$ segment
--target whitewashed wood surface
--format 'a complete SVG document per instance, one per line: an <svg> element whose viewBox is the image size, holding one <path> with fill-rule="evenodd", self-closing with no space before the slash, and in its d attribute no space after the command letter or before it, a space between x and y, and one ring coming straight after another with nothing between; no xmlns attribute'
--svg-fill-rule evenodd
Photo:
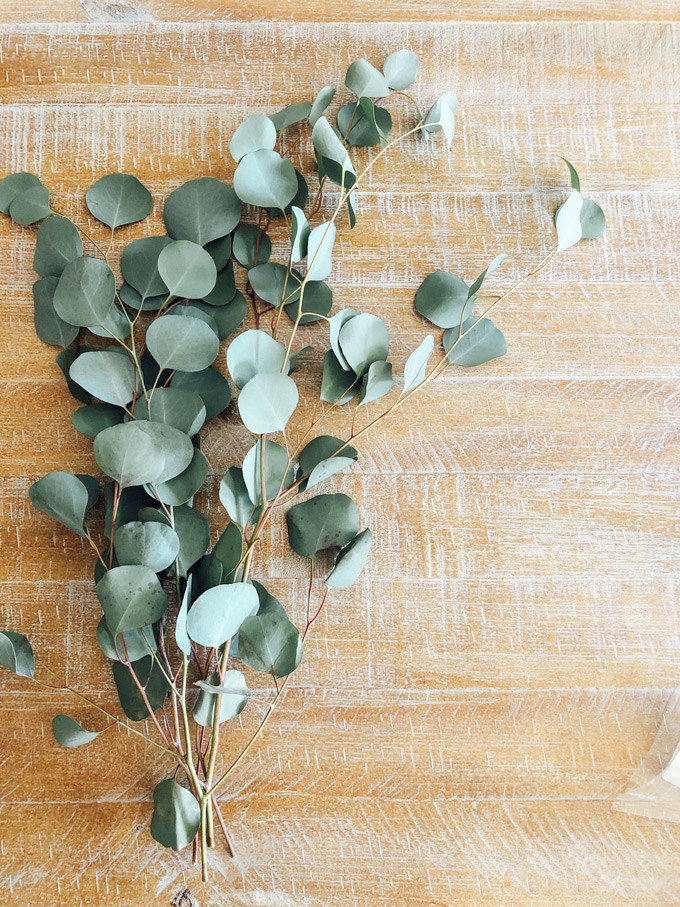
<svg viewBox="0 0 680 907"><path fill-rule="evenodd" d="M325 83L340 83L348 61L364 55L378 64L390 50L410 46L422 55L422 74L414 90L423 106L451 86L460 98L458 134L451 153L421 143L375 167L354 232L343 231L332 281L338 303L379 313L390 325L398 368L426 331L411 309L413 293L425 273L444 266L470 279L501 249L511 258L492 280L502 290L539 260L552 243L551 216L567 185L560 153L572 159L609 218L606 237L571 250L507 303L496 317L510 344L506 359L438 382L362 445L359 467L336 484L354 495L378 540L361 583L333 597L281 710L223 798L239 854L233 862L218 856L210 883L199 885L189 860L163 851L148 835L149 798L163 763L121 731L76 752L60 751L51 738L50 717L64 709L84 720L88 712L66 695L40 693L3 673L0 691L0 873L4 903L26 905L244 905L248 907L446 907L453 904L668 905L680 903L678 827L611 811L650 746L680 675L678 400L680 365L680 91L679 2L450 2L239 2L162 0L4 1L0 10L0 173L34 169L50 185L61 209L85 221L83 190L113 168L136 172L160 199L184 179L207 174L230 178L229 136L242 117L308 98ZM48 470L94 471L90 443L71 428L73 406L48 348L35 338L32 322L32 235L3 223L0 227L0 545L0 624L29 634L39 659L73 685L113 704L115 697L93 635L97 616L88 549L28 505L27 486ZM304 566L286 550L284 525L274 524L258 557L256 573L303 619ZM216 478L245 452L249 439L230 414L207 430L205 446ZM214 477L203 500L216 528L222 522ZM254 725L248 709L232 734L235 749ZM160 203L150 225L123 230L127 239L158 228Z"/></svg>

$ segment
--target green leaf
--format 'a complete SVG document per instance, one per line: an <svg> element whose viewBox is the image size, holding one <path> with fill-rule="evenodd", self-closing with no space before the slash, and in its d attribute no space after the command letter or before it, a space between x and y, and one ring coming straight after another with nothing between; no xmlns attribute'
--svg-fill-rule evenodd
<svg viewBox="0 0 680 907"><path fill-rule="evenodd" d="M88 498L86 506L86 512L93 508L99 500L100 492L99 482L95 477L85 474L77 474L76 476L84 485L88 494Z"/></svg>
<svg viewBox="0 0 680 907"><path fill-rule="evenodd" d="M301 637L297 628L293 625L285 614L271 612L249 617L243 623L239 631L238 644L238 657L247 665L257 671L270 674L277 678L286 676L294 671L300 663L303 653Z"/></svg>
<svg viewBox="0 0 680 907"><path fill-rule="evenodd" d="M191 502L193 497L203 485L208 471L209 464L202 452L196 447L191 463L183 472L169 480L155 485L154 492L158 499L169 506L177 506Z"/></svg>
<svg viewBox="0 0 680 907"><path fill-rule="evenodd" d="M199 687L200 691L194 707L193 717L197 724L205 727L212 725L217 701L217 695L221 694L219 724L236 717L243 711L251 694L246 684L244 676L240 671L232 669L226 671L221 685L218 672L214 672L208 676L206 680L199 680L195 685Z"/></svg>
<svg viewBox="0 0 680 907"><path fill-rule="evenodd" d="M178 559L180 570L180 575L186 576L189 570L208 549L210 542L210 528L207 518L202 512L187 505L182 505L173 509L174 527L180 540L180 551Z"/></svg>
<svg viewBox="0 0 680 907"><path fill-rule="evenodd" d="M26 172L18 172L9 175L0 181L0 211L4 214L8 214L11 203L16 197L25 191L33 188L42 186L40 179L34 174Z"/></svg>
<svg viewBox="0 0 680 907"><path fill-rule="evenodd" d="M115 661L111 666L118 697L126 717L134 721L141 721L149 717L149 711L129 669L123 662ZM142 658L132 662L132 667L140 683L145 689L147 698L153 711L162 707L169 690L169 686L156 660L151 655L147 655Z"/></svg>
<svg viewBox="0 0 680 907"><path fill-rule="evenodd" d="M425 126L424 132L429 133L443 130L446 142L450 148L454 137L455 127L455 115L457 108L457 99L453 91L448 91L437 100L428 112L424 120Z"/></svg>
<svg viewBox="0 0 680 907"><path fill-rule="evenodd" d="M147 567L155 573L165 570L175 561L179 551L179 538L172 528L161 523L133 521L120 527L115 534L115 552L120 566L138 565Z"/></svg>
<svg viewBox="0 0 680 907"><path fill-rule="evenodd" d="M230 303L233 299L236 292L233 265L231 260L222 271L218 272L215 285L211 291L202 300L212 306L224 306Z"/></svg>
<svg viewBox="0 0 680 907"><path fill-rule="evenodd" d="M604 213L599 205L589 199L584 198L580 216L580 220L582 231L582 238L587 239L596 239L604 233L606 225L606 219Z"/></svg>
<svg viewBox="0 0 680 907"><path fill-rule="evenodd" d="M340 439L326 435L321 435L309 442L301 451L298 458L301 475L309 477L317 466L332 459L338 451L342 450L342 459L348 458L355 462L358 456L357 450ZM300 487L302 492L306 486L304 482Z"/></svg>
<svg viewBox="0 0 680 907"><path fill-rule="evenodd" d="M563 251L575 244L582 238L583 233L580 219L583 205L583 199L579 191L572 189L569 198L556 212L555 223L558 236L558 251Z"/></svg>
<svg viewBox="0 0 680 907"><path fill-rule="evenodd" d="M21 192L13 199L9 206L9 214L13 221L20 225L30 225L50 216L52 212L49 205L49 191L46 187L39 185Z"/></svg>
<svg viewBox="0 0 680 907"><path fill-rule="evenodd" d="M376 316L366 313L362 313L354 317L350 318L343 323L339 333L338 340L340 348L344 357L351 368L358 375L363 375L372 363L386 360L389 350L389 335L383 322Z"/></svg>
<svg viewBox="0 0 680 907"><path fill-rule="evenodd" d="M91 400L91 396L71 379L70 374L70 367L79 356L75 349L70 348L61 351L55 358L56 362L63 374L69 391L74 398L82 403L88 404ZM91 348L80 346L81 353L91 351Z"/></svg>
<svg viewBox="0 0 680 907"><path fill-rule="evenodd" d="M447 357L450 363L466 367L474 367L503 356L507 351L507 346L503 333L488 319L467 318L463 323L461 339L454 346L458 333L458 328L448 330L443 334L444 349L448 352Z"/></svg>
<svg viewBox="0 0 680 907"><path fill-rule="evenodd" d="M344 370L351 371L351 367L345 358L340 347L339 340L340 331L346 322L360 314L357 310L351 309L345 309L340 311L329 320L329 337L332 349L338 361Z"/></svg>
<svg viewBox="0 0 680 907"><path fill-rule="evenodd" d="M231 139L229 146L229 150L234 160L238 163L248 154L261 150L273 151L277 138L277 128L270 117L258 114L249 117L238 126Z"/></svg>
<svg viewBox="0 0 680 907"><path fill-rule="evenodd" d="M142 511L148 509L154 502L141 487L131 487L122 489L118 495L118 504L115 522L116 529L129 522L138 519L143 520ZM104 533L107 538L111 538L113 526L113 509L114 497L116 493L115 484L112 480L104 486L103 495L105 506L105 520Z"/></svg>
<svg viewBox="0 0 680 907"><path fill-rule="evenodd" d="M154 790L154 809L150 829L152 837L164 847L178 851L189 845L195 837L200 827L201 813L199 803L190 791L180 786L172 777L159 783Z"/></svg>
<svg viewBox="0 0 680 907"><path fill-rule="evenodd" d="M350 587L358 578L365 565L368 555L373 543L373 537L371 530L367 528L356 536L350 543L341 549L336 558L334 567L326 580L326 586L343 589Z"/></svg>
<svg viewBox="0 0 680 907"><path fill-rule="evenodd" d="M245 320L247 313L247 304L242 293L237 291L229 304L216 307L204 302L196 302L188 306L188 311L195 313L201 312L207 314L211 319L210 323L217 331L218 340L227 339Z"/></svg>
<svg viewBox="0 0 680 907"><path fill-rule="evenodd" d="M403 91L412 85L418 75L419 67L418 57L412 50L405 49L389 54L383 65L383 73L391 90Z"/></svg>
<svg viewBox="0 0 680 907"><path fill-rule="evenodd" d="M503 252L500 255L496 256L486 269L483 271L473 283L469 289L468 294L468 298L471 300L480 289L486 277L494 273L507 256Z"/></svg>
<svg viewBox="0 0 680 907"><path fill-rule="evenodd" d="M251 269L257 264L267 263L271 253L271 241L268 235L253 224L240 224L234 233L233 244L233 253L235 258L244 268Z"/></svg>
<svg viewBox="0 0 680 907"><path fill-rule="evenodd" d="M277 131L281 132L286 128L308 118L312 109L312 105L310 101L289 105L276 113L269 115L269 118L274 125Z"/></svg>
<svg viewBox="0 0 680 907"><path fill-rule="evenodd" d="M285 311L291 322L295 322L301 310L302 314L299 320L299 324L303 325L315 322L328 315L332 308L333 302L333 294L329 285L320 281L309 281L306 285L302 300L302 306L300 310L300 301L288 303L285 307ZM291 366L289 372L294 371Z"/></svg>
<svg viewBox="0 0 680 907"><path fill-rule="evenodd" d="M389 85L384 75L365 59L361 59L350 64L345 77L345 86L358 97L377 98L389 96Z"/></svg>
<svg viewBox="0 0 680 907"><path fill-rule="evenodd" d="M294 380L288 376L281 374L261 373L254 376L242 389L238 399L238 409L245 427L254 434L271 433L284 430L298 403L298 391Z"/></svg>
<svg viewBox="0 0 680 907"><path fill-rule="evenodd" d="M64 321L77 326L89 327L103 324L114 303L116 290L115 277L110 267L99 259L84 256L68 263L63 270L54 294L54 307L57 313Z"/></svg>
<svg viewBox="0 0 680 907"><path fill-rule="evenodd" d="M406 363L404 373L404 385L402 390L402 394L407 392L413 389L423 382L426 376L427 366L434 349L434 336L428 335L421 343L417 349L410 355Z"/></svg>
<svg viewBox="0 0 680 907"><path fill-rule="evenodd" d="M56 520L82 537L87 537L83 526L85 514L88 509L89 498L87 486L76 476L66 472L56 471L45 476L33 484L29 489L29 497L34 507Z"/></svg>
<svg viewBox="0 0 680 907"><path fill-rule="evenodd" d="M198 597L189 611L187 619L187 631L191 639L198 644L208 647L218 647L233 636L247 617L258 612L259 600L255 588L246 582L212 587Z"/></svg>
<svg viewBox="0 0 680 907"><path fill-rule="evenodd" d="M323 372L320 399L325 402L341 405L352 399L359 392L360 381L353 371L344 369L333 351L329 349L324 356Z"/></svg>
<svg viewBox="0 0 680 907"><path fill-rule="evenodd" d="M123 422L124 413L120 408L107 404L88 404L77 409L72 416L73 424L77 431L91 438L95 438L98 433L104 429Z"/></svg>
<svg viewBox="0 0 680 907"><path fill-rule="evenodd" d="M313 127L331 103L335 95L335 88L331 86L324 86L318 93L311 107L308 120Z"/></svg>
<svg viewBox="0 0 680 907"><path fill-rule="evenodd" d="M175 639L178 649L186 655L191 657L191 641L187 633L186 624L188 612L192 599L192 591L193 577L190 575L187 580L175 624Z"/></svg>
<svg viewBox="0 0 680 907"><path fill-rule="evenodd" d="M336 226L330 222L323 222L311 231L308 241L308 260L307 281L322 281L329 275L332 269L332 253L336 235Z"/></svg>
<svg viewBox="0 0 680 907"><path fill-rule="evenodd" d="M34 677L34 655L30 643L26 637L14 631L2 631L0 635L0 664L19 676Z"/></svg>
<svg viewBox="0 0 680 907"><path fill-rule="evenodd" d="M139 628L153 623L161 618L167 609L167 599L154 571L148 567L140 565L129 565L111 568L96 585L96 591L109 629L113 636L126 630Z"/></svg>
<svg viewBox="0 0 680 907"><path fill-rule="evenodd" d="M113 661L125 660L124 652L127 651L128 658L132 661L136 661L150 654L150 649L155 652L157 648L156 639L151 625L136 629L129 630L122 634L118 634L115 639L111 633L106 622L106 618L102 616L97 628L97 640L105 656Z"/></svg>
<svg viewBox="0 0 680 907"><path fill-rule="evenodd" d="M231 520L239 526L246 527L253 511L253 506L244 480L242 468L236 467L231 467L222 478L219 491L220 501L227 512Z"/></svg>
<svg viewBox="0 0 680 907"><path fill-rule="evenodd" d="M163 249L173 241L168 235L141 238L129 243L123 251L120 262L121 272L125 281L136 290L144 300L157 296L167 297L169 290L158 272L158 259Z"/></svg>
<svg viewBox="0 0 680 907"><path fill-rule="evenodd" d="M258 330L247 330L234 339L227 349L227 366L232 379L238 388L243 388L256 374L276 374L280 373L285 357L285 348L264 331Z"/></svg>
<svg viewBox="0 0 680 907"><path fill-rule="evenodd" d="M58 714L53 718L52 725L52 729L55 740L63 747L74 748L84 745L94 740L99 736L98 732L91 732L84 730L80 723L69 716L64 714Z"/></svg>
<svg viewBox="0 0 680 907"><path fill-rule="evenodd" d="M216 284L217 272L213 259L199 244L185 240L178 240L165 246L160 253L158 260L158 271L169 290L174 296L200 299L209 294Z"/></svg>
<svg viewBox="0 0 680 907"><path fill-rule="evenodd" d="M271 501L276 497L281 489L285 489L294 482L295 478L293 466L284 447L268 439L265 446L264 467L264 475L266 500ZM261 439L248 451L244 459L242 468L244 481L251 501L253 505L260 505L263 501L261 458Z"/></svg>
<svg viewBox="0 0 680 907"><path fill-rule="evenodd" d="M223 577L227 578L234 573L241 559L243 543L243 537L241 531L234 522L230 522L222 534L213 548L211 554L220 561L223 569Z"/></svg>
<svg viewBox="0 0 680 907"><path fill-rule="evenodd" d="M78 230L72 222L65 217L54 215L44 220L38 229L33 264L35 270L41 277L60 277L67 264L83 255L83 245Z"/></svg>
<svg viewBox="0 0 680 907"><path fill-rule="evenodd" d="M357 458L348 456L337 456L323 461L315 466L308 478L305 488L310 488L333 476L354 463Z"/></svg>
<svg viewBox="0 0 680 907"><path fill-rule="evenodd" d="M464 281L447 271L436 271L425 278L416 292L415 303L416 310L428 320L439 327L448 328L458 327L461 321L462 314L470 299L470 289Z"/></svg>
<svg viewBox="0 0 680 907"><path fill-rule="evenodd" d="M300 207L304 207L308 199L309 189L307 182L305 178L300 171L295 170L297 185L297 190L290 202L283 210L277 207L268 207L265 209L272 219L285 216L283 214L289 214L293 205Z"/></svg>
<svg viewBox="0 0 680 907"><path fill-rule="evenodd" d="M217 179L208 177L189 181L179 187L166 199L163 215L167 232L174 240L187 240L203 246L210 242L226 236L237 226L241 216L241 205L233 189Z"/></svg>
<svg viewBox="0 0 680 907"><path fill-rule="evenodd" d="M141 397L137 402L135 408L135 420L147 419L169 425L190 436L195 435L203 425L206 419L206 410L202 398L197 392L171 387L157 387L154 391L149 404Z"/></svg>
<svg viewBox="0 0 680 907"><path fill-rule="evenodd" d="M234 176L234 188L241 201L247 204L264 207L273 207L283 211L294 198L299 188L295 170L291 162L272 150L259 150L246 155L239 163Z"/></svg>
<svg viewBox="0 0 680 907"><path fill-rule="evenodd" d="M312 134L313 145L318 159L322 158L336 163L339 167L342 174L342 182L344 182L344 174L348 173L355 176L355 172L346 149L341 140L328 121L324 116L320 116L314 126Z"/></svg>
<svg viewBox="0 0 680 907"><path fill-rule="evenodd" d="M310 228L306 217L303 211L297 206L291 207L291 261L298 262L305 258L307 251L308 241L310 233Z"/></svg>
<svg viewBox="0 0 680 907"><path fill-rule="evenodd" d="M270 262L258 265L250 270L248 276L251 284L256 294L265 301L276 307L280 306L283 299L299 300L299 285L302 279L296 269L289 273L287 268L282 264Z"/></svg>
<svg viewBox="0 0 680 907"><path fill-rule="evenodd" d="M570 172L571 184L572 189L580 192L581 187L580 184L580 179L578 174L575 168L566 158L562 157L562 159L566 164Z"/></svg>
<svg viewBox="0 0 680 907"><path fill-rule="evenodd" d="M139 221L148 216L152 212L153 202L151 194L135 176L121 173L112 173L97 180L86 192L86 204L91 214L112 229Z"/></svg>
<svg viewBox="0 0 680 907"><path fill-rule="evenodd" d="M34 314L34 324L37 335L44 342L66 348L75 339L79 332L79 328L63 321L55 311L53 302L54 294L58 282L56 277L45 277L33 284Z"/></svg>
<svg viewBox="0 0 680 907"><path fill-rule="evenodd" d="M231 400L231 391L227 379L219 372L211 368L195 372L177 371L171 381L170 388L195 392L200 396L206 409L206 418L210 420L225 410Z"/></svg>
<svg viewBox="0 0 680 907"><path fill-rule="evenodd" d="M229 265L232 248L232 240L231 235L226 235L215 240L209 242L204 245L205 250L210 254L214 261L218 272L219 272Z"/></svg>
<svg viewBox="0 0 680 907"><path fill-rule="evenodd" d="M115 338L122 341L130 335L131 331L131 327L130 322L122 308L115 302L101 326L92 326L88 329L95 335L108 338Z"/></svg>
<svg viewBox="0 0 680 907"><path fill-rule="evenodd" d="M149 421L139 421L139 427L151 439L155 446L157 463L163 465L153 484L166 482L181 474L191 463L195 449L189 437L183 432L167 424Z"/></svg>
<svg viewBox="0 0 680 907"><path fill-rule="evenodd" d="M374 362L370 365L363 382L359 401L358 405L365 405L383 397L391 390L393 383L392 364L381 360Z"/></svg>
<svg viewBox="0 0 680 907"><path fill-rule="evenodd" d="M167 481L184 471L192 460L194 448L188 436L175 428L161 423L141 421L131 421L105 429L96 436L94 446L95 459L102 470L123 487L150 484Z"/></svg>
<svg viewBox="0 0 680 907"><path fill-rule="evenodd" d="M367 147L377 144L388 136L392 128L392 117L386 109L375 106L370 98L362 98L360 104L350 103L343 106L338 112L337 123L341 133L352 146Z"/></svg>
<svg viewBox="0 0 680 907"><path fill-rule="evenodd" d="M83 353L75 360L70 369L70 377L90 394L103 402L123 407L130 403L134 396L136 373L135 367L125 354L117 351L100 350Z"/></svg>
<svg viewBox="0 0 680 907"><path fill-rule="evenodd" d="M304 557L312 558L318 551L333 547L341 547L351 541L359 530L359 515L355 502L344 493L320 495L293 506L286 515L288 528L289 542L294 551Z"/></svg>
<svg viewBox="0 0 680 907"><path fill-rule="evenodd" d="M118 290L118 295L122 303L134 309L147 312L158 311L167 299L168 295L167 288L163 295L143 297L134 287L127 283L123 283Z"/></svg>
<svg viewBox="0 0 680 907"><path fill-rule="evenodd" d="M214 330L201 319L194 317L174 317L170 315L153 320L149 326L146 336L147 346L154 358L162 368L177 369L187 372L201 371L210 366L219 353L219 339Z"/></svg>

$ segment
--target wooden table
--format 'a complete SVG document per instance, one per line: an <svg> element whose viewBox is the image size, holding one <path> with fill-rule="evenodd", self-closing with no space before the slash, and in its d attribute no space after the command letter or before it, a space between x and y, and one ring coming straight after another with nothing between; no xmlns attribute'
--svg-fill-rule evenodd
<svg viewBox="0 0 680 907"><path fill-rule="evenodd" d="M355 495L378 540L365 576L353 589L334 595L281 710L223 798L239 854L233 862L217 854L210 883L199 885L189 859L163 851L148 835L149 797L163 761L117 730L77 753L59 749L51 738L50 718L60 710L97 724L71 696L41 692L3 673L0 697L0 868L5 904L41 905L245 905L249 907L442 907L455 904L674 904L680 902L680 829L670 824L613 811L612 804L650 747L680 673L678 618L678 440L680 185L678 0L408 2L216 0L5 0L0 11L0 174L26 168L40 173L64 211L84 220L83 192L100 175L118 169L136 172L160 199L182 180L208 174L230 179L229 136L243 116L311 97L324 84L340 84L348 62L363 55L379 64L388 52L408 45L422 56L422 73L414 91L424 105L449 87L459 95L458 135L449 156L440 143L418 144L375 167L355 231L342 233L333 283L338 307L353 305L380 314L390 326L397 371L426 331L412 310L413 292L425 274L443 266L471 280L500 249L511 257L493 281L502 290L528 271L551 246L551 215L567 184L561 153L578 165L586 191L607 211L608 231L603 240L573 248L505 304L496 319L508 338L509 354L499 362L439 382L363 445L359 469L336 484ZM94 471L90 443L70 427L73 407L54 362L55 351L37 340L31 323L32 233L1 224L1 624L29 634L41 663L78 688L115 702L95 639L90 550L27 504L28 484L52 469ZM301 563L286 556L281 523L266 538L256 571L302 620L306 580ZM206 448L216 478L242 455L249 441L230 414L207 433ZM207 497L215 527L223 521L213 479ZM247 713L233 733L235 747L253 724Z"/></svg>

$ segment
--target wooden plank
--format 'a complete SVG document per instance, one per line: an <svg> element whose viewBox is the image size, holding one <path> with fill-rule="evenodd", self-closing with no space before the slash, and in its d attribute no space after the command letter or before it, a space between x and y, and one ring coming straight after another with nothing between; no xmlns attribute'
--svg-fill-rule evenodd
<svg viewBox="0 0 680 907"><path fill-rule="evenodd" d="M20 30L4 27L0 39L0 58L5 74L0 81L0 97L4 104L61 101L76 105L82 101L194 104L198 102L244 105L244 84L248 85L257 104L280 106L311 97L323 84L342 84L347 64L362 55L380 63L389 51L409 46L424 60L418 92L433 99L444 90L455 88L464 107L489 102L503 107L509 104L612 103L676 103L680 87L678 68L668 65L677 52L677 24L649 24L642 28L635 23L591 22L586 23L504 24L460 24L442 28L438 23L357 25L256 23L240 24L140 24L133 29L96 25L23 25Z"/></svg>

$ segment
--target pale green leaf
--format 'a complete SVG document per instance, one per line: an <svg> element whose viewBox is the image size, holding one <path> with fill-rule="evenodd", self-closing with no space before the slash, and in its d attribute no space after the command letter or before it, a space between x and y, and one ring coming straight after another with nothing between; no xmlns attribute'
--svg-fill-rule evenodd
<svg viewBox="0 0 680 907"><path fill-rule="evenodd" d="M123 407L130 403L134 396L136 371L135 367L125 354L116 351L101 350L82 353L70 367L70 377L90 394L103 402Z"/></svg>
<svg viewBox="0 0 680 907"><path fill-rule="evenodd" d="M403 394L417 387L425 379L428 363L434 349L434 336L428 335L421 343L417 349L410 355L405 365L404 376Z"/></svg>
<svg viewBox="0 0 680 907"><path fill-rule="evenodd" d="M29 497L34 507L56 520L82 537L87 537L83 526L85 514L89 508L89 492L87 487L79 477L66 472L57 471L50 473L31 485L29 489Z"/></svg>
<svg viewBox="0 0 680 907"><path fill-rule="evenodd" d="M271 207L283 210L294 198L298 189L298 182L295 169L290 161L281 157L278 153L272 150L259 150L246 155L239 163L234 176L234 188L241 201L247 204L264 207Z"/></svg>
<svg viewBox="0 0 680 907"><path fill-rule="evenodd" d="M145 566L121 566L110 569L96 585L96 592L109 629L113 636L126 630L139 628L153 623L161 618L167 609L167 598L154 571Z"/></svg>
<svg viewBox="0 0 680 907"><path fill-rule="evenodd" d="M335 88L331 86L324 86L318 93L311 107L308 117L310 123L313 127L320 118L333 100L335 93Z"/></svg>
<svg viewBox="0 0 680 907"><path fill-rule="evenodd" d="M167 569L175 560L179 551L179 539L175 531L169 526L154 522L132 521L120 527L115 534L115 553L120 566L142 565L157 573Z"/></svg>
<svg viewBox="0 0 680 907"><path fill-rule="evenodd" d="M241 204L233 189L219 180L209 177L187 181L170 194L165 203L163 215L167 232L174 240L188 240L201 246L226 236L237 226L241 216Z"/></svg>
<svg viewBox="0 0 680 907"><path fill-rule="evenodd" d="M86 192L86 204L92 215L100 221L113 229L120 226L136 222L146 217L151 213L153 205L151 194L135 176L121 173L112 173L99 179Z"/></svg>
<svg viewBox="0 0 680 907"><path fill-rule="evenodd" d="M326 586L343 589L350 587L358 578L365 565L368 555L373 543L373 537L371 530L367 528L356 536L351 542L341 549L336 558L334 567L326 580Z"/></svg>
<svg viewBox="0 0 680 907"><path fill-rule="evenodd" d="M256 114L249 117L238 125L231 139L229 146L229 150L232 157L237 163L247 154L261 150L273 151L277 138L277 128L271 118L260 114Z"/></svg>
<svg viewBox="0 0 680 907"><path fill-rule="evenodd" d="M57 313L64 321L77 326L89 327L103 324L114 303L116 290L115 277L110 267L99 259L83 256L68 263L61 274L54 296L54 307Z"/></svg>
<svg viewBox="0 0 680 907"><path fill-rule="evenodd" d="M383 65L383 73L391 90L403 91L412 85L418 75L419 67L418 57L412 50L405 49L389 54Z"/></svg>
<svg viewBox="0 0 680 907"><path fill-rule="evenodd" d="M55 740L63 747L74 748L84 745L94 740L99 736L98 732L85 731L79 722L67 715L63 714L57 714L52 721L52 729Z"/></svg>
<svg viewBox="0 0 680 907"><path fill-rule="evenodd" d="M0 664L19 676L33 677L35 668L33 651L29 641L25 636L16 632L7 630L0 632Z"/></svg>
<svg viewBox="0 0 680 907"><path fill-rule="evenodd" d="M318 551L333 547L340 547L350 542L359 531L359 515L355 502L344 493L319 495L292 507L286 515L290 545L296 553L308 558L313 557Z"/></svg>
<svg viewBox="0 0 680 907"><path fill-rule="evenodd" d="M238 388L243 388L256 374L276 374L280 373L285 357L285 348L264 331L258 330L248 330L241 334L232 341L227 350L227 366L232 379Z"/></svg>
<svg viewBox="0 0 680 907"><path fill-rule="evenodd" d="M83 245L78 230L72 222L65 217L55 215L47 218L41 223L36 236L36 244L33 263L34 269L41 277L60 277L67 264L83 255Z"/></svg>
<svg viewBox="0 0 680 907"><path fill-rule="evenodd" d="M467 318L463 323L460 341L455 342L458 335L458 328L447 330L444 334L443 343L450 363L466 367L474 367L503 356L507 351L507 346L503 333L488 319Z"/></svg>
<svg viewBox="0 0 680 907"><path fill-rule="evenodd" d="M242 389L238 399L238 409L245 427L254 434L271 433L284 430L298 403L298 391L295 382L288 375L267 373L261 373L254 376Z"/></svg>
<svg viewBox="0 0 680 907"><path fill-rule="evenodd" d="M270 674L277 678L286 676L294 671L300 663L303 653L301 635L285 614L274 612L269 612L248 617L243 623L239 632L238 643L238 657L247 665L257 671Z"/></svg>
<svg viewBox="0 0 680 907"><path fill-rule="evenodd" d="M219 585L208 590L196 599L188 613L187 620L187 631L190 638L198 644L208 647L218 647L233 636L247 617L258 612L259 600L255 588L247 583L232 583L227 585Z"/></svg>
<svg viewBox="0 0 680 907"><path fill-rule="evenodd" d="M345 86L358 97L376 98L389 96L389 85L384 75L365 59L361 59L350 64L345 77Z"/></svg>

